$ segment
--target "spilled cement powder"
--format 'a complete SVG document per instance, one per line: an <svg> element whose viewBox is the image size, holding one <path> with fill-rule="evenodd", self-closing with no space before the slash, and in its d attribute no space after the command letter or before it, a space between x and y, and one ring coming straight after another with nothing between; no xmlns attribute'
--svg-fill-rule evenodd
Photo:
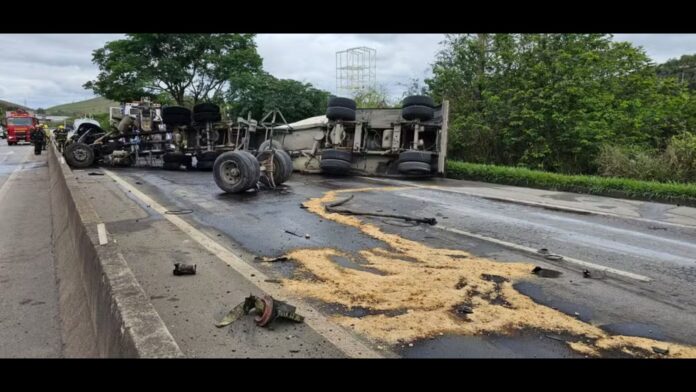
<svg viewBox="0 0 696 392"><path fill-rule="evenodd" d="M443 334L477 335L490 333L505 334L527 329L569 334L576 337L567 344L574 350L585 355L598 356L604 351L619 351L630 356L659 356L653 352L652 347L668 349L670 357L696 357L696 347L657 341L645 338L611 335L599 328L558 311L536 303L513 288L514 281L528 278L533 265L525 263L502 263L474 256L465 251L435 248L383 231L375 225L365 223L355 217L326 212L323 204L335 201L339 193L400 190L405 187L384 187L351 189L327 192L323 197L311 199L304 204L310 211L332 221L357 228L367 235L388 244L389 249L376 248L362 251L356 256L333 249L302 249L291 252L287 256L298 263L299 268L311 273L312 279L287 279L282 282L286 288L298 294L349 308L360 307L377 311L362 317L334 316L334 321L377 340L393 344ZM332 259L342 257L355 261L356 257L369 271L341 267ZM380 313L398 314L389 316Z"/></svg>

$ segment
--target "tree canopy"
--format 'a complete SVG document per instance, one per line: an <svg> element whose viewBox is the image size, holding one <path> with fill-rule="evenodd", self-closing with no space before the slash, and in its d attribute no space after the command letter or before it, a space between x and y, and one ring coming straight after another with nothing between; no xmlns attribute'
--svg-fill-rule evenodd
<svg viewBox="0 0 696 392"><path fill-rule="evenodd" d="M684 85L673 78L659 78L650 60L643 50L625 42L614 42L608 34L464 34L448 36L433 66L433 77L426 81L434 98L451 100L450 131L450 153L455 157L477 162L517 165L562 172L595 172L595 159L602 144L638 145L648 147L660 147L667 138L695 126L694 102Z"/></svg>
<svg viewBox="0 0 696 392"><path fill-rule="evenodd" d="M96 80L87 82L83 87L93 90L95 94L117 101L126 101L138 99L143 96L153 97L165 93L176 103L182 105L186 97L190 97L194 104L210 98L224 89L231 76L260 71L262 61L256 50L253 34L185 34L140 33L128 34L125 39L108 42L105 46L93 52L93 62L98 66L100 71Z"/></svg>

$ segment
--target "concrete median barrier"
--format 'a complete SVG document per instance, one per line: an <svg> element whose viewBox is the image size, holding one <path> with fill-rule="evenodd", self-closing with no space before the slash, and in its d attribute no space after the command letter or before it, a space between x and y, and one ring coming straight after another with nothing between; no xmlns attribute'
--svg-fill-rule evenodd
<svg viewBox="0 0 696 392"><path fill-rule="evenodd" d="M52 223L52 238L57 277L59 281L59 299L65 357L146 358L169 358L184 357L181 351L130 269L115 243L104 239L103 231L101 245L98 226L101 222L90 202L81 191L71 171L54 147L50 146L48 150Z"/></svg>

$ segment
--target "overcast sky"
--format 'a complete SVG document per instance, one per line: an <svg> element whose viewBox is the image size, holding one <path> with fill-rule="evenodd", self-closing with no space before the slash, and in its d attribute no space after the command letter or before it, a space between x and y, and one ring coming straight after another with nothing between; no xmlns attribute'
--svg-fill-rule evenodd
<svg viewBox="0 0 696 392"><path fill-rule="evenodd" d="M440 34L259 34L257 38L258 51L264 60L264 69L279 78L289 78L311 83L318 87L335 93L336 83L335 52L358 46L367 46L377 50L377 81L393 96L398 97L405 89L404 85L414 78L422 80L429 75L429 68L444 36ZM82 84L96 76L98 70L91 62L91 52L108 41L121 38L120 34L0 34L0 99L27 105L34 108L51 106L91 98L92 94L82 88ZM655 62L664 62L668 59L696 53L696 34L618 34L613 37L617 40L627 40L643 47Z"/></svg>

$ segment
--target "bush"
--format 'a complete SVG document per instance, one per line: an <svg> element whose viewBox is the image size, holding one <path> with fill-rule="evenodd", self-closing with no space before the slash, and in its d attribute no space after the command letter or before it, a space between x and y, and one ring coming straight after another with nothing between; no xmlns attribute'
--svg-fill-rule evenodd
<svg viewBox="0 0 696 392"><path fill-rule="evenodd" d="M597 160L598 172L601 176L630 178L639 180L662 181L679 180L671 170L669 162L664 154L655 150L649 150L633 147L622 147L609 145L601 146Z"/></svg>
<svg viewBox="0 0 696 392"><path fill-rule="evenodd" d="M670 167L670 169L679 180L686 182L696 182L696 135L689 132L686 132L672 137L665 152L665 157Z"/></svg>
<svg viewBox="0 0 696 392"><path fill-rule="evenodd" d="M472 180L536 188L594 194L643 200L653 200L692 205L696 205L696 184L687 184L671 182L644 181L622 178L581 175L569 175L532 170L526 168L477 164L458 161L447 161L447 176L451 178Z"/></svg>

